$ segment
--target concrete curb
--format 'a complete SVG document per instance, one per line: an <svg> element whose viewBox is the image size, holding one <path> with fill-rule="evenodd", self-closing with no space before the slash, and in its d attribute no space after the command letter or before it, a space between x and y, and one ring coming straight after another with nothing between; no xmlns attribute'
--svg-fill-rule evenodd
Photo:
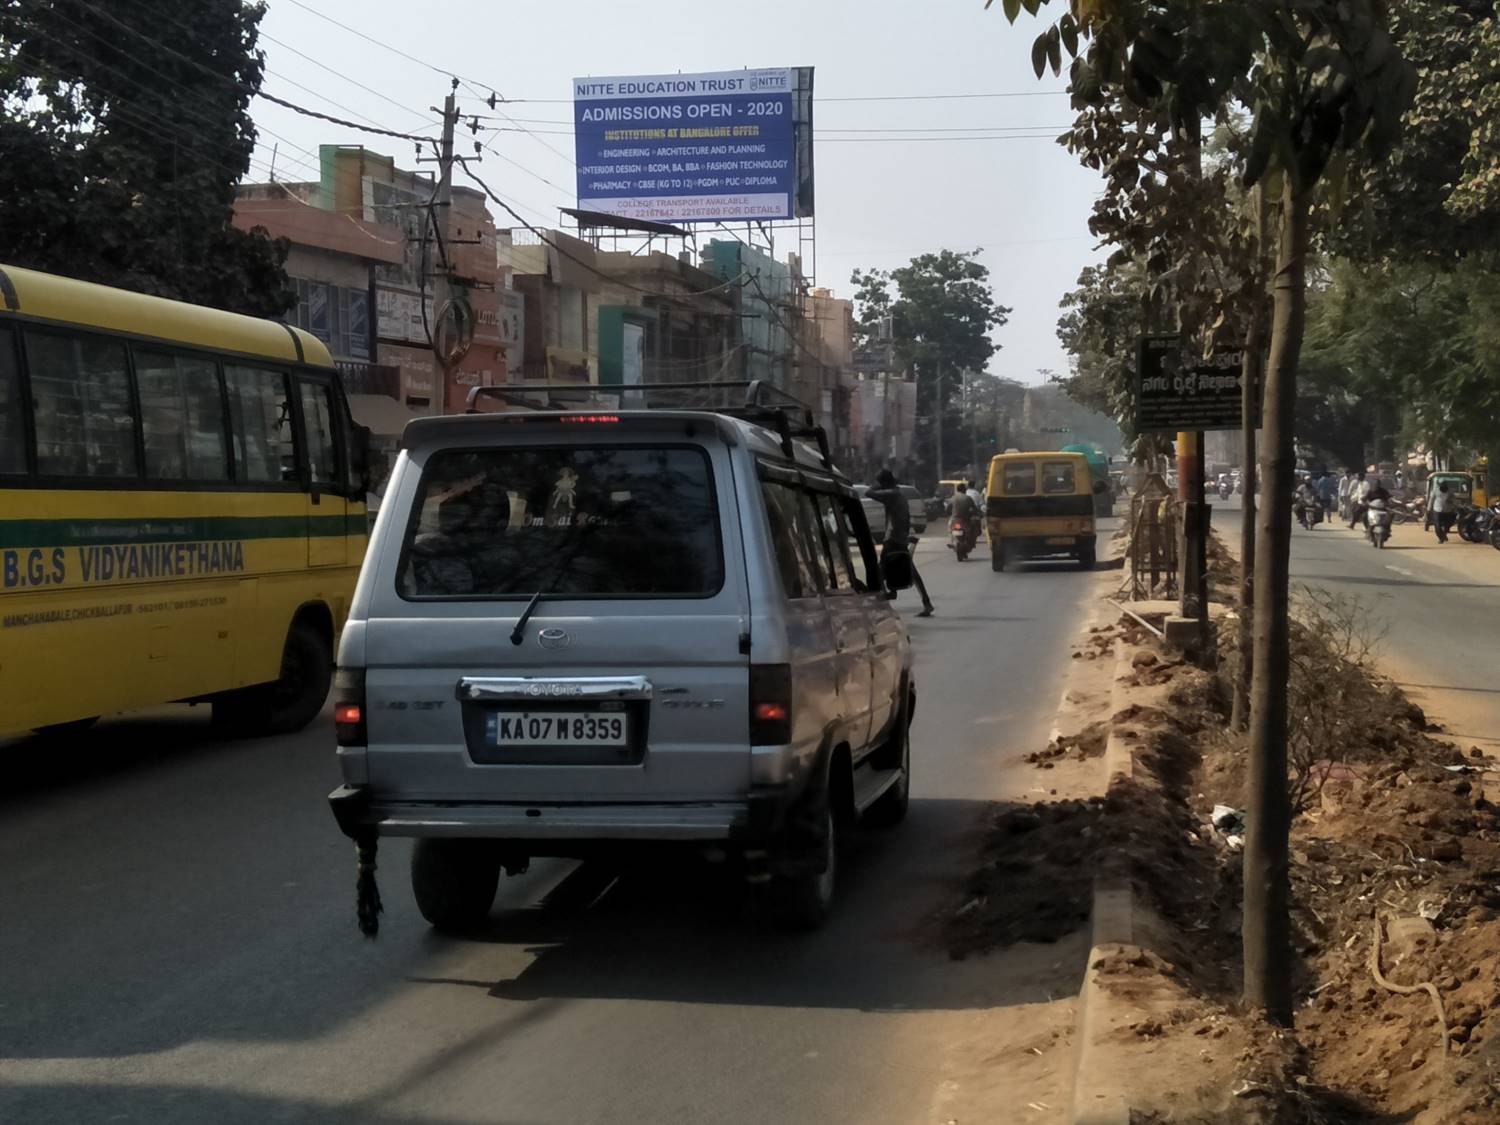
<svg viewBox="0 0 1500 1125"><path fill-rule="evenodd" d="M1110 955L1136 946L1136 909L1130 880L1100 876L1093 883L1092 943L1079 1000L1076 1028L1075 1073L1066 1120L1073 1125L1130 1125L1132 1116L1128 1100L1102 1064L1105 1036L1126 1023L1130 1008L1101 985L1100 964ZM1107 739L1105 753L1106 791L1135 776L1133 744L1112 727ZM1118 714L1128 705L1122 679L1132 671L1129 647L1122 645L1117 657L1110 701L1110 717Z"/></svg>

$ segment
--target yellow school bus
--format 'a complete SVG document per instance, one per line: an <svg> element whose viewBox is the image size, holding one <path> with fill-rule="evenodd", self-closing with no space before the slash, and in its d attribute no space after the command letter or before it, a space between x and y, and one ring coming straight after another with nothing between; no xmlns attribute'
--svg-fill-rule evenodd
<svg viewBox="0 0 1500 1125"><path fill-rule="evenodd" d="M328 692L333 653L366 544L365 473L367 434L354 425L329 352L314 336L286 325L0 265L0 733L76 730L107 714L181 700L213 703L215 719L243 732L286 732L316 717Z"/></svg>

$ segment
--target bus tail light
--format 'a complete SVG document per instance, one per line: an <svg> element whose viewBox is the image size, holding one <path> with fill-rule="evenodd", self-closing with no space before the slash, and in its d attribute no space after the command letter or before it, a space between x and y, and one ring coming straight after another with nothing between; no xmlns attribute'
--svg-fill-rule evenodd
<svg viewBox="0 0 1500 1125"><path fill-rule="evenodd" d="M750 738L751 745L785 745L791 741L791 721L792 699L790 667L784 664L772 665L752 665L749 670Z"/></svg>
<svg viewBox="0 0 1500 1125"><path fill-rule="evenodd" d="M363 747L367 745L366 709L365 702L365 669L338 668L334 680L334 718L338 746Z"/></svg>

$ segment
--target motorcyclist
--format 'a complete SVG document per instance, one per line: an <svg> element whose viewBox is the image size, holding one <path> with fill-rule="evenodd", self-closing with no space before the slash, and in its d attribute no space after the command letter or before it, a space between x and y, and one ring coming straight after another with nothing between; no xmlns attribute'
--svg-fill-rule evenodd
<svg viewBox="0 0 1500 1125"><path fill-rule="evenodd" d="M1312 486L1307 479L1303 479L1298 485L1294 495L1293 506L1298 519L1309 529L1315 526L1321 514L1319 502Z"/></svg>
<svg viewBox="0 0 1500 1125"><path fill-rule="evenodd" d="M980 510L974 499L972 489L955 490L953 502L952 518L961 522L966 541L970 549L977 542L979 535L979 520Z"/></svg>

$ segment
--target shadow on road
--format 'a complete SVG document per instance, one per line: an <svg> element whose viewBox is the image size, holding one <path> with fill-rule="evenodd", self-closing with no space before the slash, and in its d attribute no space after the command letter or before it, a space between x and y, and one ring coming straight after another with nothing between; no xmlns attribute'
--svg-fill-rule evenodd
<svg viewBox="0 0 1500 1125"><path fill-rule="evenodd" d="M105 721L89 731L67 735L28 735L0 738L0 752L6 759L5 779L0 786L0 810L9 802L21 800L31 801L52 792L168 767L186 755L208 756L245 743L212 727L207 707L190 708L184 705Z"/></svg>
<svg viewBox="0 0 1500 1125"><path fill-rule="evenodd" d="M931 875L914 868L945 865L954 884L964 875L981 814L997 807L985 802L914 800L907 825L891 833L862 833L841 865L840 899L827 929L816 935L783 932L767 918L757 892L725 873L703 865L683 864L667 871L610 873L584 864L547 900L532 909L499 912L469 940L526 946L536 958L515 977L496 980L411 977L415 983L468 986L511 1002L564 998L886 1011L976 1009L1046 1001L1080 986L1088 947L1082 936L1045 946L1018 946L997 957L954 964L941 944L938 918L949 883L926 883L926 894L906 889ZM913 854L909 833L946 835L941 854Z"/></svg>
<svg viewBox="0 0 1500 1125"><path fill-rule="evenodd" d="M148 1084L119 1085L90 1082L85 1088L74 1084L13 1087L0 1093L0 1103L7 1125L55 1125L60 1121L186 1122L222 1125L264 1125L268 1122L294 1122L311 1125L453 1125L472 1119L450 1115L429 1107L417 1113L392 1112L363 1099L351 1105L333 1106L302 1098L255 1095L236 1090L206 1089L188 1085ZM491 1125L535 1125L498 1114L484 1118Z"/></svg>

